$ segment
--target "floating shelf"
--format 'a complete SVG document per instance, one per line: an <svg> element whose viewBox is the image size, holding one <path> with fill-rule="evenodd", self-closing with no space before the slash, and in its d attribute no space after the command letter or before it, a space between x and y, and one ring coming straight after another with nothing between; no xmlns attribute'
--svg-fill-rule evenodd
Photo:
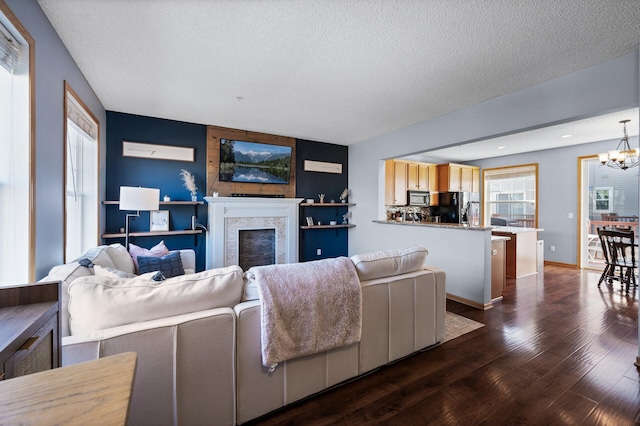
<svg viewBox="0 0 640 426"><path fill-rule="evenodd" d="M324 229L343 228L349 228L357 226L354 224L338 224L336 225L321 225L305 226L301 226L301 229Z"/></svg>
<svg viewBox="0 0 640 426"><path fill-rule="evenodd" d="M160 201L159 204L162 205L203 205L205 201L170 201L166 202L164 201ZM119 201L103 201L103 204L108 205L119 205Z"/></svg>
<svg viewBox="0 0 640 426"><path fill-rule="evenodd" d="M197 229L195 230L187 230L165 231L158 231L150 232L152 231L134 232L130 232L129 235L130 237L153 236L161 236L184 235L193 235L200 234L204 232L202 229ZM102 234L102 238L124 238L126 233L106 233Z"/></svg>

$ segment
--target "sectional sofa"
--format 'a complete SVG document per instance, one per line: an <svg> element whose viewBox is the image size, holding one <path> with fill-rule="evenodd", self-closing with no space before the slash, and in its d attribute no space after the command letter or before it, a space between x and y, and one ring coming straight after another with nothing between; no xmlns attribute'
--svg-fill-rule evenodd
<svg viewBox="0 0 640 426"><path fill-rule="evenodd" d="M92 252L92 267L98 266L99 274L75 262L53 268L46 280L56 279L63 282L62 313L62 363L67 365L129 351L138 353L138 362L128 422L133 425L207 424L212 426L241 424L419 351L443 343L445 330L445 271L424 266L428 250L422 246L355 256L351 258L361 289L361 340L352 344L280 362L271 371L261 361L261 329L262 307L258 282L246 278L250 273L234 266L181 275L156 282L148 274L136 277L105 274L100 264L106 264L109 270L136 270L122 245L100 246ZM186 272L194 268L193 251L183 249L179 254ZM313 266L313 262L299 265Z"/></svg>

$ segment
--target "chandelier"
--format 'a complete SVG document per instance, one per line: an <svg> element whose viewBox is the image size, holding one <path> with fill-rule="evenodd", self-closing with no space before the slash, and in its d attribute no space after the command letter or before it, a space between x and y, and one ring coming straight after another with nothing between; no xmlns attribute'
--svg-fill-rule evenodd
<svg viewBox="0 0 640 426"><path fill-rule="evenodd" d="M631 149L629 143L626 126L626 123L630 121L629 119L620 121L623 125L624 136L620 141L616 149L606 153L598 154L601 164L610 167L624 170L638 166L639 148Z"/></svg>

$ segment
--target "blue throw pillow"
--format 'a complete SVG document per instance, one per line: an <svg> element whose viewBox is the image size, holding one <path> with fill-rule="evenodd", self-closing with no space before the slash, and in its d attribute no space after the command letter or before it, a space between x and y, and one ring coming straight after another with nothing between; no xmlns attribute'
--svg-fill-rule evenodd
<svg viewBox="0 0 640 426"><path fill-rule="evenodd" d="M176 251L160 257L142 256L138 256L137 259L139 267L139 273L141 274L149 272L157 271L161 272L164 277L168 278L184 274L184 270L181 259L180 253Z"/></svg>

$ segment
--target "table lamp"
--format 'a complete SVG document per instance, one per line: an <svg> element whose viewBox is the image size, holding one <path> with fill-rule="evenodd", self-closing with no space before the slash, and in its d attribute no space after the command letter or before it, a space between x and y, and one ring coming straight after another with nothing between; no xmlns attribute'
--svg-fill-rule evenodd
<svg viewBox="0 0 640 426"><path fill-rule="evenodd" d="M131 217L140 217L140 211L158 210L159 206L159 200L160 190L156 188L133 187L121 186L120 188L119 205L119 210L137 211L135 214L129 212L126 216L125 227L125 247L129 250L129 222Z"/></svg>

